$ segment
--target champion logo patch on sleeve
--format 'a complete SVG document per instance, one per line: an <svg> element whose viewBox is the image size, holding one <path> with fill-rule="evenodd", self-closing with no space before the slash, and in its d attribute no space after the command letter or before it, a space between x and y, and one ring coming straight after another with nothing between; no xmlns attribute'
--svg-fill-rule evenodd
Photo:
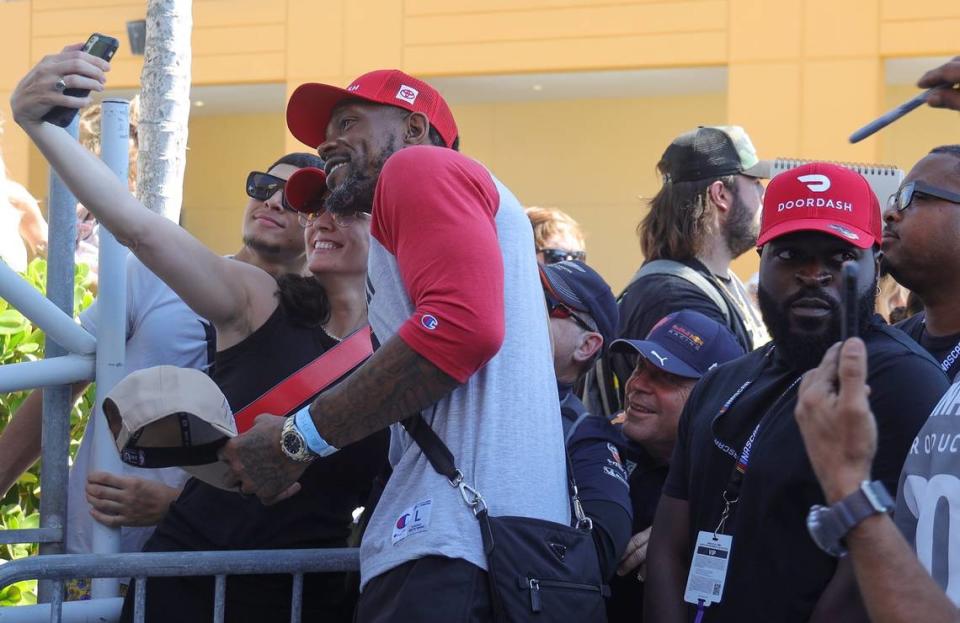
<svg viewBox="0 0 960 623"><path fill-rule="evenodd" d="M432 331L438 328L439 323L438 319L434 316L430 314L424 314L420 320L421 325L426 329Z"/></svg>
<svg viewBox="0 0 960 623"><path fill-rule="evenodd" d="M432 504L432 499L428 499L417 503L401 512L394 524L392 535L392 543L395 545L410 536L421 533L426 532L430 524Z"/></svg>

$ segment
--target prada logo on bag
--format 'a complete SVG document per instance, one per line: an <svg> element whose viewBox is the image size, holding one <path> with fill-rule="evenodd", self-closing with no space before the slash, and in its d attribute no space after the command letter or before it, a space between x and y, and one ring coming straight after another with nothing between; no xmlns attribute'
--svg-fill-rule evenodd
<svg viewBox="0 0 960 623"><path fill-rule="evenodd" d="M565 558L567 547L563 544L552 542L548 542L547 544L552 553L562 562Z"/></svg>

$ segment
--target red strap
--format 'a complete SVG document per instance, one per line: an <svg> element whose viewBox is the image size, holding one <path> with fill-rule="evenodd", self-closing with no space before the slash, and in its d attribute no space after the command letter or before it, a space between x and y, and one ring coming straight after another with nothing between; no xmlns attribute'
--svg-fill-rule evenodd
<svg viewBox="0 0 960 623"><path fill-rule="evenodd" d="M371 331L369 326L365 326L343 339L340 343L294 373L269 390L235 414L235 419L238 431L242 433L252 427L255 417L264 413L283 415L288 413L311 397L322 391L372 355Z"/></svg>

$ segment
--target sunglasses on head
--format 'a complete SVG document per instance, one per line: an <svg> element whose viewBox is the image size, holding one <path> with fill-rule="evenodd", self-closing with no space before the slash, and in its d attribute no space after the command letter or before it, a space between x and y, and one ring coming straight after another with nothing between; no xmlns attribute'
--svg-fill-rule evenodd
<svg viewBox="0 0 960 623"><path fill-rule="evenodd" d="M584 261L586 257L585 251L570 251L562 249L550 248L543 248L536 251L543 254L545 264L552 264L564 261L570 261L575 260Z"/></svg>
<svg viewBox="0 0 960 623"><path fill-rule="evenodd" d="M903 211L911 205L915 197L920 196L932 197L956 204L960 204L960 194L919 181L904 184L895 194L890 197L889 205L899 211Z"/></svg>
<svg viewBox="0 0 960 623"><path fill-rule="evenodd" d="M246 194L251 198L261 201L266 201L278 191L282 193L285 187L286 180L267 173L253 171L248 174L246 185ZM286 201L285 196L281 196L282 206L285 210L293 212L295 211Z"/></svg>
<svg viewBox="0 0 960 623"><path fill-rule="evenodd" d="M564 319L570 318L581 328L590 332L597 332L598 330L594 323L587 321L583 316L579 315L566 305L558 301L551 296L547 295L546 298L548 309L548 314L551 318Z"/></svg>

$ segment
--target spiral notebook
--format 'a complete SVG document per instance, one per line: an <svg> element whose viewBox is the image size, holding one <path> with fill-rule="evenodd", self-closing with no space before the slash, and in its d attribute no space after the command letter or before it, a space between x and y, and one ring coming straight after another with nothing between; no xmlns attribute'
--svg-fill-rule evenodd
<svg viewBox="0 0 960 623"><path fill-rule="evenodd" d="M860 173L868 182L871 188L877 197L882 211L887 205L890 197L896 193L902 183L905 173L897 167L888 165L841 162L830 162L834 164L840 165ZM814 161L810 160L779 158L773 161L771 172L771 178L786 171Z"/></svg>

